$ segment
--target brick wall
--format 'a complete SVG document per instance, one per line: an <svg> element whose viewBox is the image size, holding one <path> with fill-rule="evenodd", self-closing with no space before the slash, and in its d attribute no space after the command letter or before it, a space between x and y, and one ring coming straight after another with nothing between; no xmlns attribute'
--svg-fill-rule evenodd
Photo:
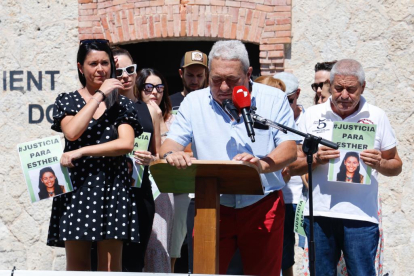
<svg viewBox="0 0 414 276"><path fill-rule="evenodd" d="M79 38L105 38L114 43L137 43L143 41L189 39L195 40L200 39L204 40L235 39L260 45L260 68L263 76L284 70L284 52L285 44L291 44L291 23L292 19L291 6L291 0L240 0L236 1L224 0L137 0L78 0L79 5Z"/></svg>

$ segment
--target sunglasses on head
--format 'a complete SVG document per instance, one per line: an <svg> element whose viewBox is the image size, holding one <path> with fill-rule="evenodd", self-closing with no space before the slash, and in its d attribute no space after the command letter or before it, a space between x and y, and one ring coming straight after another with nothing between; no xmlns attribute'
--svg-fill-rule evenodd
<svg viewBox="0 0 414 276"><path fill-rule="evenodd" d="M133 64L132 65L122 68L116 68L115 74L117 78L122 77L124 73L125 72L128 76L134 74L136 71L137 64Z"/></svg>
<svg viewBox="0 0 414 276"><path fill-rule="evenodd" d="M95 43L98 43L109 44L109 40L105 39L83 39L85 40L80 40L80 45Z"/></svg>
<svg viewBox="0 0 414 276"><path fill-rule="evenodd" d="M152 92L155 86L157 92L159 93L163 93L164 89L165 86L162 84L154 85L150 83L145 83L144 86L144 91L148 93L152 93Z"/></svg>

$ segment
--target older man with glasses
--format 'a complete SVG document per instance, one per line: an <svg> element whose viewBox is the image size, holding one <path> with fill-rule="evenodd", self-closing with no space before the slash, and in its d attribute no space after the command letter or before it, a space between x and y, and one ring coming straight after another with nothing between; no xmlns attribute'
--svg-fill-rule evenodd
<svg viewBox="0 0 414 276"><path fill-rule="evenodd" d="M244 273L248 275L278 275L281 269L284 210L284 204L281 190L285 184L280 171L296 158L296 135L283 133L273 129L256 128L256 143L252 142L246 131L243 116L238 122L221 107L224 100L231 99L234 88L238 86L245 86L249 93L253 104L261 115L275 122L294 127L294 122L292 113L282 91L259 83L251 83L250 79L253 69L250 65L247 51L242 41L216 41L209 55L209 87L186 96L180 107L176 118L160 151L160 155L167 160L169 164L183 169L191 165L191 159L183 150L191 142L195 158L202 160L231 160L248 162L257 167L260 173L261 182L265 188L264 195L221 195L220 200L220 219L219 272L224 275L237 248L240 249Z"/></svg>

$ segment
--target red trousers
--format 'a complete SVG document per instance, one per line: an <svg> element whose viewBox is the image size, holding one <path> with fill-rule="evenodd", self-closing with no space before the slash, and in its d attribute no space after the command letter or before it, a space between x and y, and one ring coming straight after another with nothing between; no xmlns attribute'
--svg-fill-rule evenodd
<svg viewBox="0 0 414 276"><path fill-rule="evenodd" d="M244 275L269 275L276 276L280 275L283 249L283 235L285 208L282 191L275 191L254 204L240 209L231 208L220 205L220 235L219 270L220 274L226 274L227 269L232 258L238 247L240 251L243 265Z"/></svg>

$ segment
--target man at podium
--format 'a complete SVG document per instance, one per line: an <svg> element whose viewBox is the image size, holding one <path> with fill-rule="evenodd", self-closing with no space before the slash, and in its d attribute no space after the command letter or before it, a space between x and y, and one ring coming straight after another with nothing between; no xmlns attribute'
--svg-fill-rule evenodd
<svg viewBox="0 0 414 276"><path fill-rule="evenodd" d="M191 142L194 157L200 160L232 160L249 162L257 166L265 190L263 195L220 195L220 232L219 273L225 274L230 261L236 249L239 248L242 259L244 273L250 275L279 275L281 267L284 216L285 210L281 189L285 186L281 170L296 159L296 142L300 140L296 135L283 133L263 125L254 125L255 140L254 144L247 134L243 117L237 123L222 107L222 101L232 98L233 87L245 86L250 94L252 105L257 108L257 113L270 120L295 128L293 114L285 94L280 90L272 87L250 82L252 71L245 45L239 41L219 41L214 44L209 54L209 87L188 95L181 104L175 120L159 153L172 165L182 170L191 165L191 158L182 151Z"/></svg>

